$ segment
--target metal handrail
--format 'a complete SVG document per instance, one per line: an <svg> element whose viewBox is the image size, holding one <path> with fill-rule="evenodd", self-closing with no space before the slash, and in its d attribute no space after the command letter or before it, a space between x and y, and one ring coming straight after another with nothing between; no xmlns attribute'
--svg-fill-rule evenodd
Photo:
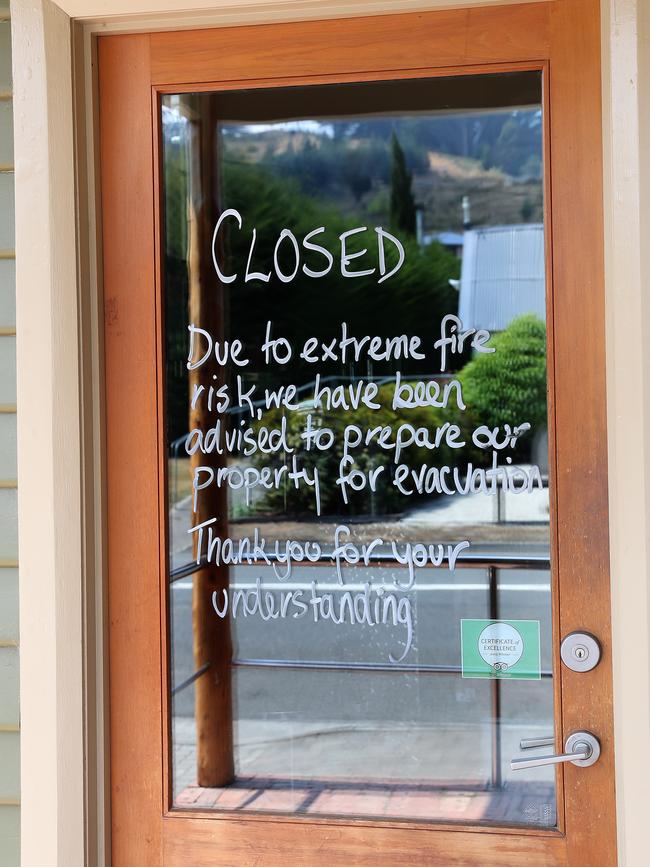
<svg viewBox="0 0 650 867"><path fill-rule="evenodd" d="M309 670L346 671L380 673L406 673L436 675L443 674L459 674L462 670L461 666L453 665L413 664L319 661L297 660L261 659L240 659L234 658L231 663L232 667L253 668L272 668L296 670L305 669ZM541 678L552 678L552 671L545 670L541 672Z"/></svg>
<svg viewBox="0 0 650 867"><path fill-rule="evenodd" d="M485 555L471 553L466 555L461 555L456 561L456 568L475 569L535 569L544 570L550 568L550 557L546 555L502 555L492 558ZM169 571L169 578L170 584L212 565L203 559L199 562L194 561ZM393 566L399 562L395 559L381 554L372 554L369 559L371 565L384 567ZM323 566L332 564L332 560L326 554L316 560L298 564L294 564L295 568L305 568L311 566ZM243 567L250 567L267 561L258 558L251 563L234 564ZM366 563L353 566L346 566L343 568L364 568ZM277 558L270 553L267 558L271 562L276 562ZM445 569L446 567L427 566L422 568L431 569Z"/></svg>
<svg viewBox="0 0 650 867"><path fill-rule="evenodd" d="M300 670L335 671L396 674L406 673L430 675L451 674L459 674L462 670L460 666L454 665L448 665L350 662L295 660L233 658L230 663L232 667L237 668ZM181 682L173 687L171 691L173 697L196 681L211 667L211 663L206 663ZM545 679L552 678L552 671L541 670L541 677Z"/></svg>

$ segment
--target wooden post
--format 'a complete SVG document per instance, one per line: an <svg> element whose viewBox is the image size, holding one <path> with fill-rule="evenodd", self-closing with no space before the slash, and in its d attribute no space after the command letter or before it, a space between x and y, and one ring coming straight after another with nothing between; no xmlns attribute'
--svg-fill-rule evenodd
<svg viewBox="0 0 650 867"><path fill-rule="evenodd" d="M229 588L229 566L211 564L194 574L192 610L194 662L197 670L208 663L209 669L195 683L195 711L197 738L197 780L199 786L214 787L228 785L234 778L232 675L232 643L229 617L218 618L212 605L212 594ZM224 288L218 279L212 263L211 242L217 211L216 120L209 97L201 96L198 120L193 121L189 181L188 271L189 275L189 321L209 331L217 341L224 338ZM206 390L217 382L223 383L226 371L213 360L189 372L189 429L199 428L206 431L217 420L202 400L192 410L191 399L195 385L203 384ZM228 533L228 513L227 490L212 485L199 493L196 511L193 515L193 526L213 517L217 518L216 530L222 537ZM214 452L210 456L197 452L191 459L191 470L200 465L216 469L227 460Z"/></svg>

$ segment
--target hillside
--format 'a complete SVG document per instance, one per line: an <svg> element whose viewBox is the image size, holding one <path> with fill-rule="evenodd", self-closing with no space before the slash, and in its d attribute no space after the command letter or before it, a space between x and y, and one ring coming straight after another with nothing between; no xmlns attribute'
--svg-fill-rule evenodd
<svg viewBox="0 0 650 867"><path fill-rule="evenodd" d="M302 125L280 124L259 129L252 127L227 128L222 138L224 158L227 163L262 165L278 176L296 183L300 190L318 198L325 204L334 204L341 212L374 222L387 223L389 210L389 139L383 139L376 128L341 131L333 124L310 123ZM417 141L406 119L401 119L396 125L413 179L413 189L417 203L423 208L425 232L462 229L461 201L464 195L470 197L472 222L477 226L541 221L543 202L539 164L529 155L535 143L529 142L528 157L519 167L533 170L511 174L487 156L487 143L482 144L483 158L426 147L426 139L436 139L434 120L426 136L421 118L417 120L418 137ZM496 137L496 142L503 136L503 127Z"/></svg>

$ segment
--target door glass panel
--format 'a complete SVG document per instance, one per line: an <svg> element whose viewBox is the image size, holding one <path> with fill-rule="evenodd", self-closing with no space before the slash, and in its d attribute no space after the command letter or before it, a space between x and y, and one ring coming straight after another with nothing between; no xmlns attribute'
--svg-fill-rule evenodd
<svg viewBox="0 0 650 867"><path fill-rule="evenodd" d="M161 106L162 131L164 326L169 567L170 765L174 808L553 826L557 817L554 768L509 770L524 738L552 737L554 730L552 652L541 77L536 71L506 74L164 95Z"/></svg>

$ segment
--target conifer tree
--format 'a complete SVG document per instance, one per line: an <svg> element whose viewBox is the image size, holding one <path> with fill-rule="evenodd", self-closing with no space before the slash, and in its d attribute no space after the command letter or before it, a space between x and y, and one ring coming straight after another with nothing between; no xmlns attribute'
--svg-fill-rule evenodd
<svg viewBox="0 0 650 867"><path fill-rule="evenodd" d="M391 180L390 219L392 228L412 235L416 234L416 209L412 189L412 175L407 169L404 153L397 137L393 131L391 143Z"/></svg>

